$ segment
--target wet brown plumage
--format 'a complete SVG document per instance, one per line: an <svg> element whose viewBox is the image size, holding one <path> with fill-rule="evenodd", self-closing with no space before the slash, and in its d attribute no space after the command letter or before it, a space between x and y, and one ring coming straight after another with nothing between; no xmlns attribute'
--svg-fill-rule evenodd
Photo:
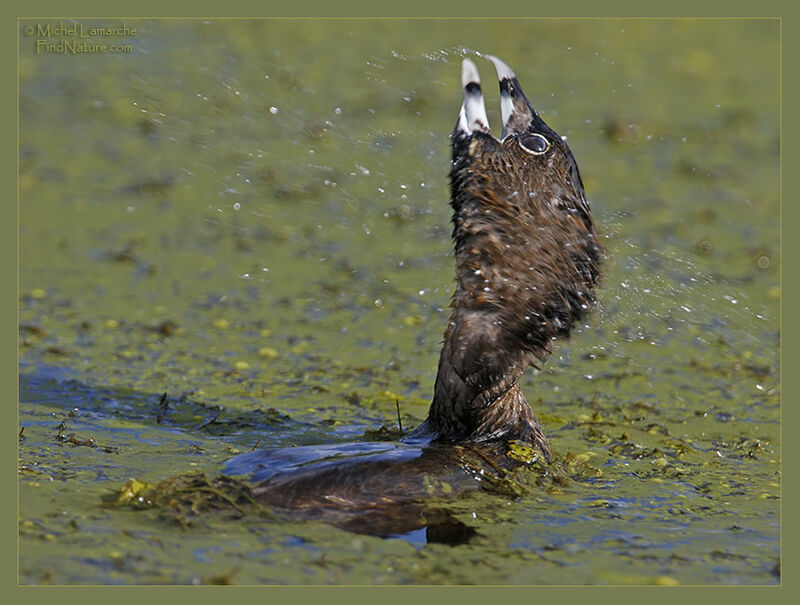
<svg viewBox="0 0 800 605"><path fill-rule="evenodd" d="M464 104L452 136L451 196L456 283L428 417L408 439L409 445L365 451L366 444L352 444L352 452L337 451L335 455L317 451L317 466L304 462L281 466L286 457L279 453L256 452L234 459L234 470L249 468L258 484L255 490L260 500L272 506L300 512L301 516L325 518L357 531L366 513L382 512L383 525L371 519L366 525L381 535L420 523L418 512L396 507L419 502L430 490L429 477L444 477L459 490L474 489L482 480L473 460L491 461L492 469L512 468L516 463L503 457L509 440L518 440L537 449L550 460L548 443L518 383L526 367L546 360L554 339L568 336L572 326L592 308L602 254L575 159L565 141L544 122L529 103L511 69L497 58L487 57L495 63L500 84L503 130L501 138L494 137L488 126L477 70L468 58L463 65Z"/></svg>
<svg viewBox="0 0 800 605"><path fill-rule="evenodd" d="M494 138L485 122L476 76L465 84L465 108L452 136L451 198L456 266L456 288L452 300L452 314L445 334L432 403L425 428L444 441L516 439L536 445L549 458L548 444L518 384L525 368L548 357L552 339L568 336L571 328L594 304L601 252L576 162L564 140L542 121L528 101L511 69L495 58L498 65L503 101L511 110L504 114L504 138ZM475 106L470 127L470 102Z"/></svg>

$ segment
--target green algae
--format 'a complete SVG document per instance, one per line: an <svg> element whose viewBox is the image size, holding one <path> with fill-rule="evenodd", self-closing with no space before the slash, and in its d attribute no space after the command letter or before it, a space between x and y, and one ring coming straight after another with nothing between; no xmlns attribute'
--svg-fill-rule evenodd
<svg viewBox="0 0 800 605"><path fill-rule="evenodd" d="M202 519L202 514L212 511L225 511L238 513L232 518L240 518L246 515L260 516L268 519L277 520L276 516L263 506L259 505L250 487L244 482L235 478L220 476L210 478L202 471L173 476L154 485L130 478L119 490L105 498L106 505L114 507L131 507L135 509L157 508L161 510L163 518L170 520L184 527L190 527L196 518Z"/></svg>
<svg viewBox="0 0 800 605"><path fill-rule="evenodd" d="M773 584L779 581L780 444L777 24L769 21L600 21L495 22L199 21L142 22L130 56L57 57L33 55L25 37L20 46L20 582L32 583L478 583ZM104 498L132 479L154 487L187 474L213 482L226 458L249 449L396 437L398 405L404 430L419 424L427 410L452 282L447 200L448 133L458 113L460 44L497 54L513 65L538 111L570 140L609 254L598 312L522 383L556 454L552 468L519 474L489 490L446 502L447 513L478 532L466 545L427 544L419 533L391 541L351 534L320 523L295 523L249 514L203 514L201 523L185 524L187 501L165 519L164 508L106 508ZM485 86L490 123L499 121L497 92ZM526 41L538 40L534 58Z"/></svg>

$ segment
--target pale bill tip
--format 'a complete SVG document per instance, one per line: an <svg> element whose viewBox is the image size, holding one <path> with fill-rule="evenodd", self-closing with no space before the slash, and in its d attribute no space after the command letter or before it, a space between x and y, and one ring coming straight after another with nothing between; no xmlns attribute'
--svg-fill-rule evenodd
<svg viewBox="0 0 800 605"><path fill-rule="evenodd" d="M514 71L504 62L500 59L492 55L483 55L492 62L497 72L499 82L505 79L511 79L516 78Z"/></svg>
<svg viewBox="0 0 800 605"><path fill-rule="evenodd" d="M465 87L469 84L472 83L480 84L480 79L478 70L473 61L466 57L462 62L462 86Z"/></svg>

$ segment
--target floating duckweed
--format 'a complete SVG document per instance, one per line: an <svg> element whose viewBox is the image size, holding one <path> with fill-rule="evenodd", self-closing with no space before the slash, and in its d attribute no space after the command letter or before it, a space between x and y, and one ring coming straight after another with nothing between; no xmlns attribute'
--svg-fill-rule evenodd
<svg viewBox="0 0 800 605"><path fill-rule="evenodd" d="M659 576L653 579L653 585L666 586L672 586L679 585L679 581L671 576Z"/></svg>
<svg viewBox="0 0 800 605"><path fill-rule="evenodd" d="M395 441L403 437L403 433L395 426L388 427L383 424L378 430L367 430L364 432L363 439L370 441Z"/></svg>
<svg viewBox="0 0 800 605"><path fill-rule="evenodd" d="M152 488L154 486L131 477L117 493L116 497L113 501L113 504L118 506L123 505L132 504L139 499L140 495L147 490Z"/></svg>
<svg viewBox="0 0 800 605"><path fill-rule="evenodd" d="M423 484L427 494L430 496L439 496L451 494L453 492L453 488L448 482L426 474L423 478Z"/></svg>
<svg viewBox="0 0 800 605"><path fill-rule="evenodd" d="M250 368L250 364L248 362L239 360L241 361L239 361L235 362L234 366L236 370L242 371L247 370Z"/></svg>
<svg viewBox="0 0 800 605"><path fill-rule="evenodd" d="M278 357L279 355L278 351L274 348L270 347L263 347L259 349L258 354L261 357L269 359L273 359Z"/></svg>
<svg viewBox="0 0 800 605"><path fill-rule="evenodd" d="M507 453L508 457L521 462L528 464L532 463L539 459L539 454L531 447L517 441L512 441L509 445Z"/></svg>
<svg viewBox="0 0 800 605"><path fill-rule="evenodd" d="M119 322L117 320L113 319L109 319L105 321L105 326L110 329L114 329L118 327L119 326Z"/></svg>
<svg viewBox="0 0 800 605"><path fill-rule="evenodd" d="M172 477L156 484L148 484L131 478L115 493L105 498L106 504L113 507L154 508L162 509L164 515L171 517L182 526L192 525L191 519L197 517L198 513L213 511L230 512L241 514L252 513L274 518L273 514L257 503L250 487L242 481L222 475L209 479L204 472L191 472Z"/></svg>
<svg viewBox="0 0 800 605"><path fill-rule="evenodd" d="M36 299L42 299L46 297L46 291L40 288L36 288L31 291L30 297Z"/></svg>
<svg viewBox="0 0 800 605"><path fill-rule="evenodd" d="M213 325L215 328L223 330L228 328L230 324L228 320L223 318L218 318L213 321Z"/></svg>

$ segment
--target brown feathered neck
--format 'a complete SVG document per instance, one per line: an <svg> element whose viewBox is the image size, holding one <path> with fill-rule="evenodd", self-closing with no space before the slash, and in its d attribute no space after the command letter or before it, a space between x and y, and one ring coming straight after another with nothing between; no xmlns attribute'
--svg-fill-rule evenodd
<svg viewBox="0 0 800 605"><path fill-rule="evenodd" d="M464 110L452 138L453 162L450 175L457 285L451 301L452 312L445 334L430 411L423 429L443 441L517 439L536 446L549 458L548 445L518 382L526 367L549 356L553 339L568 336L571 328L593 304L601 252L575 161L565 142L531 110L532 129L521 134L512 132L500 142L486 129L465 129ZM519 143L532 132L540 133L550 145L545 153L535 154ZM466 93L474 95L473 83Z"/></svg>

